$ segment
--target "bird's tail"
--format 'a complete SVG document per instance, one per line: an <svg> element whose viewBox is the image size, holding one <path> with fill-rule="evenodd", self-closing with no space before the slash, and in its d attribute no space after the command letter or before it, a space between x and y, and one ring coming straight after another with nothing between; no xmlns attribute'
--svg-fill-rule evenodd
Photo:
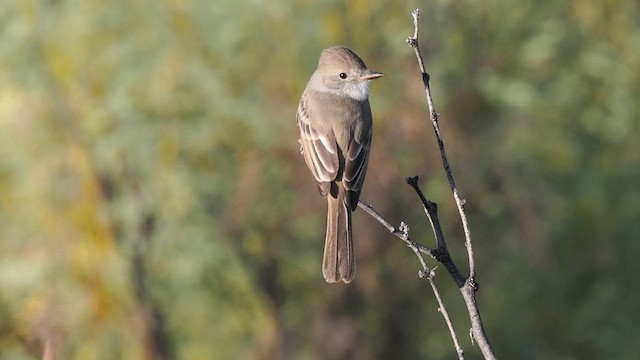
<svg viewBox="0 0 640 360"><path fill-rule="evenodd" d="M342 281L346 283L352 281L355 275L355 260L353 248L351 217L351 211L347 206L345 202L345 191L343 187L339 185L338 197L333 197L331 193L327 194L328 206L327 226L324 253L322 270L324 278L328 283L332 283Z"/></svg>

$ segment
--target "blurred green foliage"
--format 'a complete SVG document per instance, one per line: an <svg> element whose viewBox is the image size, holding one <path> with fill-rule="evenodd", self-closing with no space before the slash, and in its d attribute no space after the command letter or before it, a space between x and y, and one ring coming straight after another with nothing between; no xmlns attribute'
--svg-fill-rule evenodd
<svg viewBox="0 0 640 360"><path fill-rule="evenodd" d="M640 104L640 8L633 0L536 2L525 0L403 2L339 1L150 1L6 0L0 9L0 359L35 359L52 350L61 359L286 359L455 359L453 346L429 289L416 275L419 266L410 251L359 210L354 215L358 274L351 285L325 285L320 272L326 209L298 152L295 113L298 99L323 47L346 44L386 77L371 86L376 135L363 199L395 223L409 222L414 239L431 245L431 231L416 198L402 179L417 173L428 196L439 203L448 241L461 268L466 267L461 231L425 111L423 91L413 53L403 40L414 31L409 11L421 7L421 41L450 158L471 218L481 290L478 294L483 319L498 356L505 359L631 359L640 351L637 339L640 296L635 275L640 272L640 187ZM436 276L469 359L481 357L466 335L469 324L458 291L441 268Z"/></svg>

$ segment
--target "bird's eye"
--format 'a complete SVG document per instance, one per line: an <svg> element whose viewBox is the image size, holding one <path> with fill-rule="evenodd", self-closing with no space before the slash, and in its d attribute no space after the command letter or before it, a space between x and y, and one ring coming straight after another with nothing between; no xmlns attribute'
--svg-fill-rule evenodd
<svg viewBox="0 0 640 360"><path fill-rule="evenodd" d="M345 79L347 78L347 74L343 72L339 74L339 76L341 79Z"/></svg>

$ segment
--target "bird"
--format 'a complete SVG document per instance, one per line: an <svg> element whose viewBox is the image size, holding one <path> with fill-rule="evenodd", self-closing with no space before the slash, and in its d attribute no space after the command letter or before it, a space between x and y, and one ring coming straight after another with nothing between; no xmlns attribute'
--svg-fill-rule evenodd
<svg viewBox="0 0 640 360"><path fill-rule="evenodd" d="M300 133L301 153L307 166L315 180L320 194L327 199L327 222L322 269L324 279L329 283L343 282L348 283L354 279L356 269L352 233L352 212L356 209L363 186L367 170L372 138L372 115L369 100L369 87L371 80L383 77L383 73L369 70L362 59L351 50L342 46L334 46L323 50L319 58L317 68L310 78L302 95L297 110L296 118Z"/></svg>

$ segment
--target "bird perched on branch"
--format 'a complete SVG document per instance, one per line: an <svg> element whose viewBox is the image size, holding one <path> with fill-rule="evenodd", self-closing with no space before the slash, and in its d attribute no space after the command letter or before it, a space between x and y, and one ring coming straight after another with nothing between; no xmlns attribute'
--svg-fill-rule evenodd
<svg viewBox="0 0 640 360"><path fill-rule="evenodd" d="M311 77L302 95L297 111L297 121L300 131L301 152L308 167L316 181L320 194L328 200L327 226L322 269L325 280L330 283L342 281L348 283L353 280L355 273L355 262L352 235L352 227L351 214L357 206L366 174L372 139L372 116L368 98L370 81L383 76L380 72L369 70L363 61L352 51L345 47L335 46L324 50L320 56L317 69Z"/></svg>

